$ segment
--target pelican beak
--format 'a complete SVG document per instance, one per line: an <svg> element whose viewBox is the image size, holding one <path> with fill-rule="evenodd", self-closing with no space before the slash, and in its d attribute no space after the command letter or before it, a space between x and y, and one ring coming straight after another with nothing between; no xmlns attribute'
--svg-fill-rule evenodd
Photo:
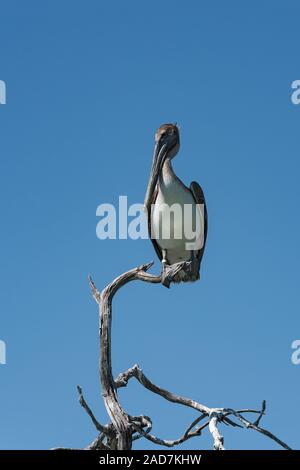
<svg viewBox="0 0 300 470"><path fill-rule="evenodd" d="M155 189L158 179L160 173L168 153L168 143L157 142L155 146L152 165L149 182L148 185L144 202L144 208L148 210L151 205L153 193Z"/></svg>

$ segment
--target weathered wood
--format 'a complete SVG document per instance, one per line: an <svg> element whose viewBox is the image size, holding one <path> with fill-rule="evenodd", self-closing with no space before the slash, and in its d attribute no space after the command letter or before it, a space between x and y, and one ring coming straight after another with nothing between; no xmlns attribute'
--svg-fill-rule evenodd
<svg viewBox="0 0 300 470"><path fill-rule="evenodd" d="M164 279L163 274L156 276L147 272L153 263L148 263L127 272L118 277L101 292L98 291L91 277L89 281L93 297L99 306L99 337L100 341L99 372L103 399L112 423L105 425L100 424L85 400L81 387L78 386L79 400L81 405L88 415L99 433L92 443L85 447L86 450L127 450L132 448L132 442L140 438L144 438L157 445L173 447L182 443L194 437L200 436L205 428L209 429L213 439L213 449L218 450L224 450L224 439L218 428L220 424L224 423L233 427L252 429L266 436L277 443L286 450L291 448L269 431L259 426L260 422L266 411L266 404L264 400L260 410L251 409L211 408L188 398L177 395L156 385L148 379L139 366L135 365L113 379L111 355L112 301L114 296L121 287L134 280L153 283L161 283ZM171 440L163 439L150 433L152 429L152 420L147 416L130 416L123 408L120 403L117 392L119 388L126 387L131 378L138 380L140 384L150 391L175 404L186 406L195 410L198 415L180 438ZM179 265L174 265L168 273L169 281L183 267ZM257 419L252 422L244 416L249 413L258 415Z"/></svg>
<svg viewBox="0 0 300 470"><path fill-rule="evenodd" d="M117 450L130 449L132 444L132 437L133 429L129 417L120 404L117 395L117 391L112 373L111 352L111 337L112 315L112 301L114 296L119 289L126 284L134 280L141 280L145 282L157 283L161 283L161 275L157 276L152 275L146 272L153 264L149 263L133 269L121 275L114 280L99 294L91 278L90 279L91 290L95 299L99 305L99 326L100 348L100 354L99 367L102 390L102 394L107 411L115 428L117 436ZM179 268L175 268L173 273L177 274Z"/></svg>
<svg viewBox="0 0 300 470"><path fill-rule="evenodd" d="M128 271L114 279L102 292L98 291L92 279L88 278L93 296L99 306L99 330L100 346L99 369L103 400L112 423L104 426L99 423L88 406L79 386L80 402L90 417L100 434L86 449L113 449L122 450L131 449L133 440L143 437L158 445L170 447L180 444L193 437L199 436L204 429L208 427L213 439L215 450L224 450L224 439L217 426L222 422L234 427L243 427L253 429L267 436L286 449L291 448L271 433L259 426L260 421L265 412L266 406L264 400L261 410L248 409L236 410L228 408L210 408L191 399L176 395L152 383L145 375L139 366L135 365L122 373L114 380L113 376L111 355L112 301L114 296L121 287L134 280L153 283L160 283L165 280L164 273L156 276L147 272L153 263L149 263ZM152 427L151 419L145 416L133 417L126 413L120 403L117 392L119 388L126 387L131 378L137 379L145 388L154 393L173 403L186 406L194 409L200 414L191 424L180 438L173 440L166 440L150 434ZM176 275L182 267L182 263L172 266L168 272L168 280L172 282L172 277ZM259 415L255 422L251 422L243 416L248 413L254 413ZM235 417L239 422L231 420L229 416ZM196 426L199 422L205 420L203 424Z"/></svg>
<svg viewBox="0 0 300 470"><path fill-rule="evenodd" d="M223 436L220 433L217 426L221 416L220 417L218 413L214 411L210 414L209 425L209 430L211 433L213 437L214 441L214 449L217 450L225 450L224 445L223 447L224 440Z"/></svg>

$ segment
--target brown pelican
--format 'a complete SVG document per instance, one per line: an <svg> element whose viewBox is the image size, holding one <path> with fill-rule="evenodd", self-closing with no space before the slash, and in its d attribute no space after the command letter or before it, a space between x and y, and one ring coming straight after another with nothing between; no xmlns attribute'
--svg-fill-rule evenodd
<svg viewBox="0 0 300 470"><path fill-rule="evenodd" d="M148 218L148 230L156 252L163 265L162 281L165 286L169 287L170 281L168 274L171 266L177 265L182 267L178 274L170 280L173 282L180 282L195 281L199 279L200 266L205 246L207 231L207 213L204 194L199 184L195 182L191 183L190 188L186 187L176 175L172 167L171 160L178 153L180 144L179 129L175 124L164 124L157 131L155 137L155 147L150 177L144 203Z"/></svg>

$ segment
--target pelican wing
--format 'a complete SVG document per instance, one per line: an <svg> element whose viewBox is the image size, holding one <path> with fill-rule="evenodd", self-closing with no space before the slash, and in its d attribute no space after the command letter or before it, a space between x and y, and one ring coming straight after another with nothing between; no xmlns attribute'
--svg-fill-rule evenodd
<svg viewBox="0 0 300 470"><path fill-rule="evenodd" d="M204 193L201 187L198 183L193 181L190 185L190 191L191 191L196 203L204 206L204 241L203 246L196 254L196 255L200 263L203 256L204 251L205 247L207 234L208 224L208 219L207 210Z"/></svg>
<svg viewBox="0 0 300 470"><path fill-rule="evenodd" d="M157 197L158 189L156 185L155 191L154 189L153 196L151 202L147 208L148 224L148 231L150 238L155 250L158 257L161 261L163 258L162 251L156 240L156 239L151 237L151 208L153 204L154 206Z"/></svg>

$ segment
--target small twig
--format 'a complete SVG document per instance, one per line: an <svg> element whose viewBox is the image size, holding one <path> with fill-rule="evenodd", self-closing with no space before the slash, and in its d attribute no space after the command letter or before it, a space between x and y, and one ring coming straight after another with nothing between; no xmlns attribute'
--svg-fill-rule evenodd
<svg viewBox="0 0 300 470"><path fill-rule="evenodd" d="M79 395L79 402L80 404L85 410L91 419L94 425L99 432L111 437L114 434L112 428L108 426L104 426L98 422L90 408L86 402L84 397L83 394L82 388L78 385L77 388Z"/></svg>
<svg viewBox="0 0 300 470"><path fill-rule="evenodd" d="M266 400L263 400L262 404L262 408L260 413L257 419L253 424L255 426L259 426L260 421L264 414L265 414L266 408Z"/></svg>
<svg viewBox="0 0 300 470"><path fill-rule="evenodd" d="M188 435L190 432L195 426L197 424L201 421L206 417L206 414L204 413L202 414L194 420L191 424L187 429L184 435Z"/></svg>
<svg viewBox="0 0 300 470"><path fill-rule="evenodd" d="M91 276L89 274L88 278L89 284L92 294L93 297L98 304L102 303L101 302L101 294L96 287L94 282Z"/></svg>

